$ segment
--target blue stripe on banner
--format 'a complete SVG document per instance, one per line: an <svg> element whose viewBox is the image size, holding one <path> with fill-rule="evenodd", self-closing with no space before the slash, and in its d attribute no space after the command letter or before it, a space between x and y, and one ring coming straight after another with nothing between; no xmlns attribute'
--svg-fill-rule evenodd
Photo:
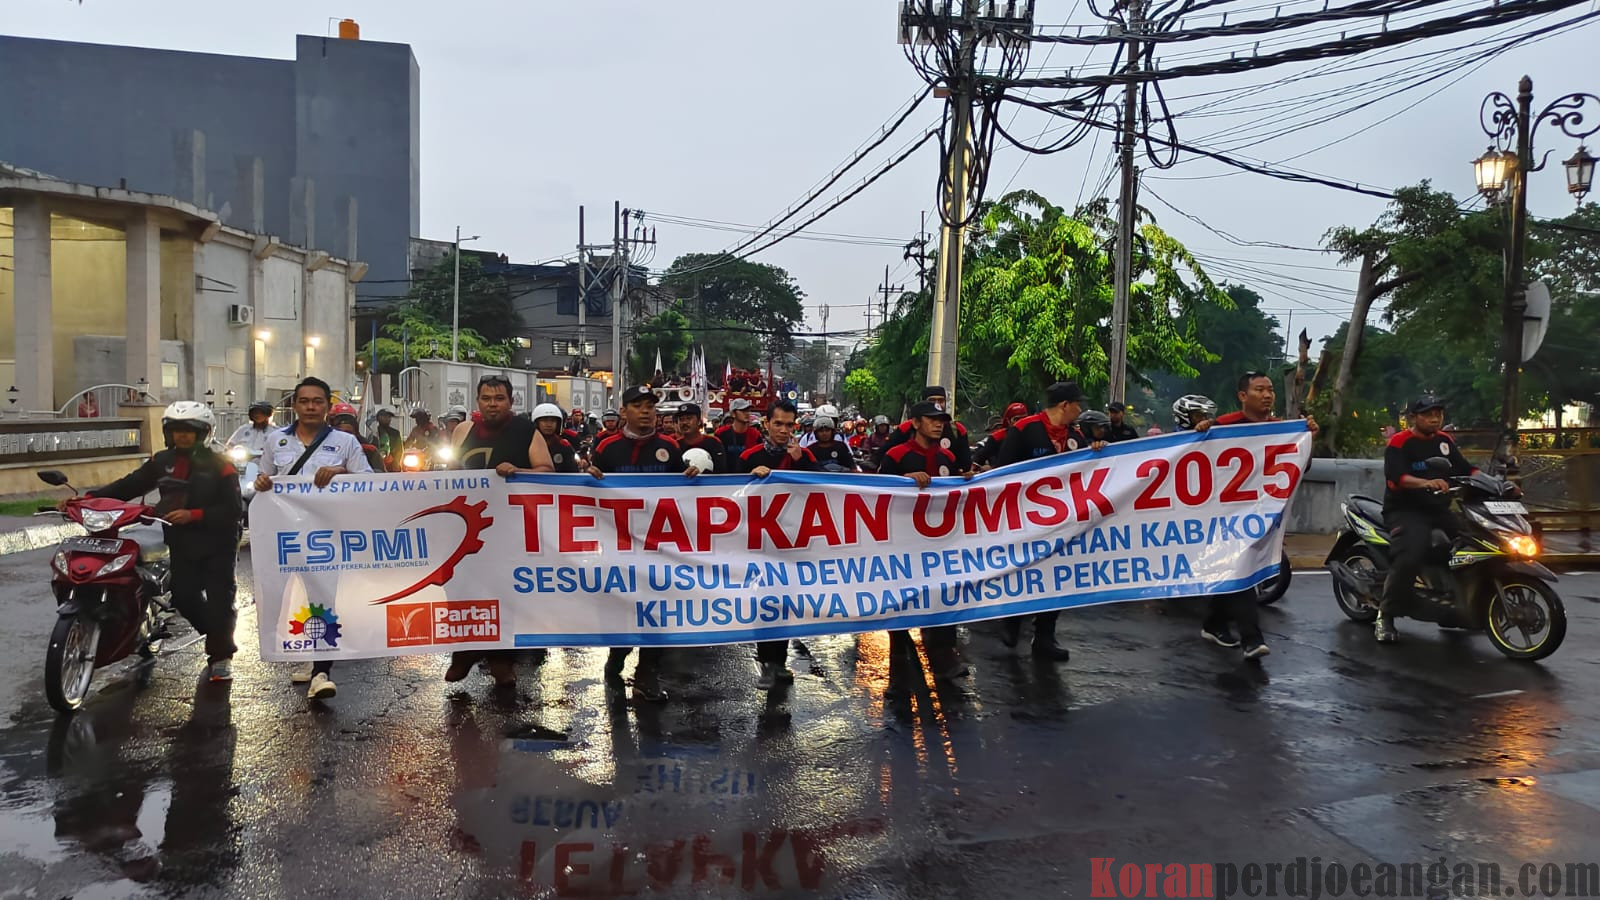
<svg viewBox="0 0 1600 900"><path fill-rule="evenodd" d="M955 486L1088 459L1104 459L1204 441L1276 434L1300 434L1307 430L1304 420L1286 420L1264 423L1215 427L1204 433L1188 431L1165 434L1112 444L1099 451L1084 449L1027 460L980 473L969 479L954 476L933 478L931 484ZM613 474L598 480L586 474L517 473L506 479L512 482L565 484L605 489L629 489L654 486L682 486L691 480L682 475ZM760 483L789 484L839 484L859 488L872 483L863 478L898 479L902 476L782 471L773 472ZM718 484L747 483L753 480L751 476L739 474L707 474L692 479L697 483L702 479Z"/></svg>
<svg viewBox="0 0 1600 900"><path fill-rule="evenodd" d="M1179 598L1231 593L1250 589L1276 574L1281 563L1275 561L1245 577L1207 584L1148 586L1036 599L994 606L976 607L874 620L845 619L837 621L815 620L799 625L707 632L551 634L517 634L514 641L517 648L596 646L646 647L653 646L705 646L707 635L715 635L717 644L731 644L881 630L931 627L1095 605L1164 598Z"/></svg>

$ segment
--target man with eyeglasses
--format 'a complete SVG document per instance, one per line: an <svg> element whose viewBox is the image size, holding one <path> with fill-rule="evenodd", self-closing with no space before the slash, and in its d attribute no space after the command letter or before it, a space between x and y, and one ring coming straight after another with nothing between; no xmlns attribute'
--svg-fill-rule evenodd
<svg viewBox="0 0 1600 900"><path fill-rule="evenodd" d="M533 420L512 414L512 382L505 375L489 374L478 380L477 403L481 421L458 424L452 439L458 469L492 469L504 479L519 472L553 472L554 466L550 453ZM516 683L515 664L517 650L493 650L489 651L464 651L453 653L444 677L446 682L458 682L465 679L478 659L487 659L489 671L497 690L513 690Z"/></svg>

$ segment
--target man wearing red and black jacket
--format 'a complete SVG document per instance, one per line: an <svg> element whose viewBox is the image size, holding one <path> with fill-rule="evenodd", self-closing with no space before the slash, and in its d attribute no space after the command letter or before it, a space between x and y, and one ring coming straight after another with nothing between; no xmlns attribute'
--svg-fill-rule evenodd
<svg viewBox="0 0 1600 900"><path fill-rule="evenodd" d="M1393 557L1375 625L1375 640L1386 643L1395 641L1398 635L1393 622L1394 615L1413 599L1414 585L1430 550L1432 530L1438 528L1452 535L1458 529L1450 510L1449 485L1440 474L1467 475L1477 471L1442 428L1445 412L1443 400L1426 394L1411 405L1411 427L1394 435L1386 448L1384 462L1386 489L1383 506L1385 523L1390 532ZM1427 460L1440 456L1450 461L1450 473L1430 473Z"/></svg>
<svg viewBox="0 0 1600 900"><path fill-rule="evenodd" d="M738 471L763 479L776 470L801 471L815 471L819 468L815 458L808 449L800 447L794 437L798 413L794 403L786 399L779 399L769 408L767 423L767 436L758 446L745 450L739 458ZM760 666L758 689L770 690L779 681L793 681L787 666L788 639L757 642L757 655Z"/></svg>
<svg viewBox="0 0 1600 900"><path fill-rule="evenodd" d="M761 432L750 423L750 400L740 398L730 402L730 422L717 429L714 435L724 446L730 459L737 459L747 450L760 446L762 439Z"/></svg>
<svg viewBox="0 0 1600 900"><path fill-rule="evenodd" d="M1047 390L1045 407L1041 412L1018 420L1007 432L994 464L999 466L1058 453L1070 452L1091 446L1074 424L1083 407L1084 395L1076 382L1067 381L1054 383ZM1069 650L1056 644L1055 631L1059 610L1035 614L1032 652L1036 657L1061 662L1069 660ZM1021 617L1012 617L1003 621L1002 641L1008 647L1015 647L1020 638ZM1100 443L1092 445L1097 451L1105 445Z"/></svg>
<svg viewBox="0 0 1600 900"><path fill-rule="evenodd" d="M1208 613L1202 624L1201 637L1223 648L1243 647L1244 657L1248 660L1258 659L1271 653L1261 632L1255 590L1211 596ZM1210 427L1266 422L1275 420L1275 388L1270 375L1256 371L1249 371L1240 376L1237 383L1239 410L1219 415L1215 419L1196 422L1193 428L1198 432L1208 431ZM1307 417L1308 428L1314 432L1318 429L1314 419ZM1239 633L1235 636L1232 625L1238 625Z"/></svg>
<svg viewBox="0 0 1600 900"><path fill-rule="evenodd" d="M635 386L626 389L621 396L621 427L600 440L591 455L588 473L598 480L609 474L642 473L681 473L689 477L699 474L699 470L684 463L681 449L674 439L656 430L656 395L649 387ZM661 647L642 648L635 676L635 694L646 699L661 700L666 696L658 683ZM622 682L622 671L632 647L613 647L610 651L604 672L608 684L617 685Z"/></svg>
<svg viewBox="0 0 1600 900"><path fill-rule="evenodd" d="M967 428L958 422L953 421L940 443L956 457L958 473L970 471L974 462ZM941 411L948 411L947 392L944 387L930 385L923 388L921 401L933 403ZM913 422L908 417L890 436L885 446L885 450L910 440L915 430Z"/></svg>
<svg viewBox="0 0 1600 900"><path fill-rule="evenodd" d="M973 451L973 465L978 466L993 466L1005 437L1012 425L1029 414L1026 404L1015 402L1006 407L1001 424L982 442Z"/></svg>
<svg viewBox="0 0 1600 900"><path fill-rule="evenodd" d="M910 412L913 434L911 439L886 450L878 470L878 474L910 477L920 488L926 488L934 477L948 476L956 473L957 462L953 453L941 444L952 417L931 402L923 401L913 406ZM935 679L952 680L964 676L969 671L958 655L956 625L921 628L930 663ZM901 661L914 660L916 655L908 630L890 631L891 658Z"/></svg>

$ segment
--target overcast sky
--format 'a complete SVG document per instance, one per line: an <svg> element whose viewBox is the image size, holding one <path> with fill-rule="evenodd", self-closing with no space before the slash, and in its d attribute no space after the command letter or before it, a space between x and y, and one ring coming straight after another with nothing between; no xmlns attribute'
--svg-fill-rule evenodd
<svg viewBox="0 0 1600 900"><path fill-rule="evenodd" d="M893 0L681 0L672 3L580 0L518 2L378 0L249 4L164 0L8 0L0 30L15 35L281 58L293 56L295 33L331 34L332 16L358 19L364 39L411 44L422 72L422 225L425 238L448 239L456 225L518 261L539 261L570 253L577 240L577 206L588 205L592 239L609 240L611 203L676 216L735 223L763 224L799 198L876 133L922 86L897 44ZM1474 191L1469 163L1487 144L1476 119L1482 95L1494 89L1514 94L1519 75L1532 75L1539 103L1571 90L1600 90L1592 23L1472 66L1463 65L1406 94L1365 86L1370 107L1233 152L1388 189L1425 179L1463 199ZM1162 199L1241 239L1314 247L1330 225L1367 225L1383 210L1382 200L1234 171L1206 160L1188 160L1146 182ZM1145 196L1159 223L1219 266L1218 279L1251 282L1244 265L1272 274L1255 280L1272 313L1320 338L1346 318L1353 275L1322 254L1235 245ZM887 263L896 284L910 284L916 274L896 247L790 240L757 257L790 270L808 296L808 322L820 331L819 306L830 306L829 332L859 329ZM932 206L937 160L929 145L815 227L821 231L906 241ZM989 190L1029 187L1066 206L1091 197L1107 172L1110 144L1102 138L1044 158L1001 146ZM1221 100L1211 113L1355 85L1379 72L1358 56L1315 79L1258 95L1246 92L1309 66L1171 82L1166 89L1180 111ZM1342 98L1324 94L1320 103L1178 119L1181 140L1214 147L1284 115L1339 107ZM1535 215L1563 216L1572 209L1559 164L1576 144L1547 127L1539 148L1552 150L1550 170L1533 176L1530 205ZM720 251L740 235L658 222L660 245L653 264L663 269L678 253ZM1529 31L1593 9L1584 4L1520 25L1453 36L1386 54L1391 59L1501 34ZM1079 47L1036 48L1029 66L1053 71L1097 62ZM1085 3L1038 0L1041 25L1093 24ZM870 161L878 163L937 118L930 102ZM1029 109L1011 122L1016 134L1035 135L1052 123ZM1247 18L1270 14L1273 4L1239 0ZM1462 0L1451 11L1483 4ZM857 183L852 174L834 192Z"/></svg>

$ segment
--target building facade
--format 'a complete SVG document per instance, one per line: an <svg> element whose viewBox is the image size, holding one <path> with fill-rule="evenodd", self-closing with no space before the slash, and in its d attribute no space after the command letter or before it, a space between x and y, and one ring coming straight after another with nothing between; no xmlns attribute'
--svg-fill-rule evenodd
<svg viewBox="0 0 1600 900"><path fill-rule="evenodd" d="M167 196L215 214L219 224L253 234L279 236L285 244L371 264L368 294L404 294L409 238L420 230L420 70L409 45L300 35L291 61L0 36L0 160L70 181Z"/></svg>

